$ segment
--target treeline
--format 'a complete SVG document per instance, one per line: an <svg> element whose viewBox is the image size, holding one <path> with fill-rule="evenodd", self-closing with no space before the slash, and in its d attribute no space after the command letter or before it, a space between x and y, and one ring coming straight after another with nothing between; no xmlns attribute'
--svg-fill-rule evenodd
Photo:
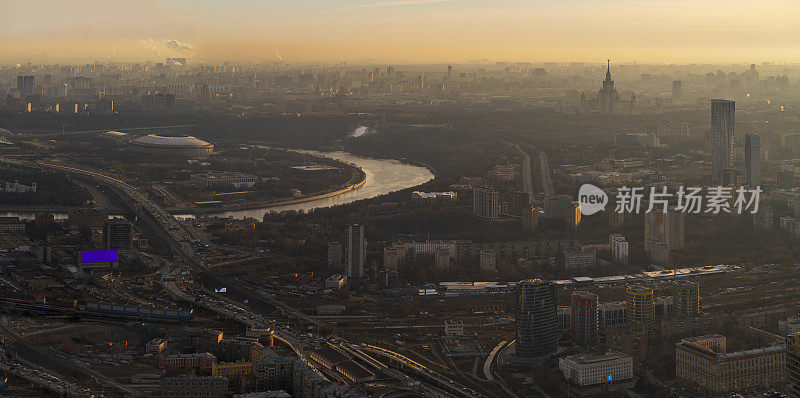
<svg viewBox="0 0 800 398"><path fill-rule="evenodd" d="M0 193L0 204L16 206L39 206L43 205L64 206L80 206L85 204L93 198L87 190L74 184L72 180L59 175L33 170L24 169L0 168L0 183L18 180L20 184L30 186L35 182L37 186L37 192L15 193Z"/></svg>

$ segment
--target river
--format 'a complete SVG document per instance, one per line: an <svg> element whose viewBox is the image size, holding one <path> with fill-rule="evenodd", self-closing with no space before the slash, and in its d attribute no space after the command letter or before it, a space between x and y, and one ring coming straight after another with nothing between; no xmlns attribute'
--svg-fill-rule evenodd
<svg viewBox="0 0 800 398"><path fill-rule="evenodd" d="M300 203L247 210L227 211L216 213L208 213L207 216L230 217L241 219L247 217L262 219L265 213L272 211L280 212L286 210L307 210L350 203L354 201L371 198L422 184L431 180L435 176L427 168L408 164L392 159L379 159L363 157L340 151L326 152L307 150L297 150L299 152L336 159L342 162L354 164L366 174L366 182L358 189L328 198Z"/></svg>
<svg viewBox="0 0 800 398"><path fill-rule="evenodd" d="M247 217L261 219L267 211L302 210L307 210L344 204L359 200L371 198L422 184L431 180L435 176L427 168L408 164L392 159L378 159L359 156L342 151L324 152L308 150L296 150L299 152L331 158L343 162L353 164L363 170L366 176L366 182L357 189L328 198L286 205L244 210L227 211L204 213L205 216L243 219ZM12 216L31 220L38 211L0 211L0 216ZM55 212L55 219L66 219L67 212ZM176 214L177 218L193 218L193 214Z"/></svg>

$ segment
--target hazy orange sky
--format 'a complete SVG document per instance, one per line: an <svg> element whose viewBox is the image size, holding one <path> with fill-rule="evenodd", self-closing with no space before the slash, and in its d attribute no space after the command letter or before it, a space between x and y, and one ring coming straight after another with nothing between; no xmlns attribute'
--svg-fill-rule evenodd
<svg viewBox="0 0 800 398"><path fill-rule="evenodd" d="M218 0L148 0L126 1L94 0L48 1L37 0L0 0L0 63L106 60L159 60L166 56L186 56L200 60L272 61L279 56L286 62L327 61L368 61L402 63L423 62L460 62L484 58L494 61L601 61L610 58L623 62L671 63L696 62L722 63L741 62L800 62L800 0L580 0L528 1L504 0L488 1L466 0L296 0L292 1Z"/></svg>

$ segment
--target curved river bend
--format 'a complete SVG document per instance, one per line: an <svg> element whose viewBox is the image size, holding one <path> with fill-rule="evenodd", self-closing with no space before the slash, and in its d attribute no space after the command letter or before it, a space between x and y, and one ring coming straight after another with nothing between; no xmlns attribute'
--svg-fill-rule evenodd
<svg viewBox="0 0 800 398"><path fill-rule="evenodd" d="M247 217L262 219L265 213L273 211L279 212L286 210L307 210L344 204L359 200L371 198L422 184L431 180L435 177L427 168L403 163L392 159L378 159L363 157L340 151L330 152L324 152L308 150L296 150L299 152L336 159L342 162L351 163L362 169L366 176L366 182L358 189L327 198L300 203L254 209L206 213L206 216L229 217L240 219Z"/></svg>
<svg viewBox="0 0 800 398"><path fill-rule="evenodd" d="M211 212L203 214L204 216L229 217L240 219L247 217L262 219L265 213L270 211L299 210L307 210L344 204L359 200L371 198L392 192L416 186L431 180L435 176L427 168L407 164L391 159L378 159L363 157L340 151L330 152L324 152L308 150L295 150L299 152L331 158L347 163L352 163L363 170L366 176L366 181L360 188L327 198L299 203L245 210ZM0 216L12 216L27 219L33 219L35 214L42 211L9 211L0 212ZM66 212L55 212L55 219L66 219ZM175 214L180 218L191 218L196 216L190 214Z"/></svg>

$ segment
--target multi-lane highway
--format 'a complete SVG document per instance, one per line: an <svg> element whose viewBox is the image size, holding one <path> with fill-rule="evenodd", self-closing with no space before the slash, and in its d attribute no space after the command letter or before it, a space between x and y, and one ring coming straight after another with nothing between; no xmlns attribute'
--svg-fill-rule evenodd
<svg viewBox="0 0 800 398"><path fill-rule="evenodd" d="M546 153L542 151L537 149L536 154L538 162L538 166L540 187L543 195L546 197L552 196L556 194L552 179L550 167L548 157Z"/></svg>
<svg viewBox="0 0 800 398"><path fill-rule="evenodd" d="M183 266L162 268L159 273L161 284L175 297L202 307L253 328L263 329L268 328L272 330L274 337L288 346L303 360L307 357L306 353L311 347L310 342L300 333L287 326L278 325L273 321L266 320L260 315L243 308L237 303L196 284L186 271L188 269L194 272L209 272L197 257L192 236L176 218L147 197L146 192L130 185L118 178L95 171L82 169L68 165L49 162L34 162L18 160L0 159L0 160L22 166L54 170L84 176L116 189L139 217L147 217L153 220L161 235L171 246L175 254L182 259ZM443 395L441 391L446 391L446 395L470 398L481 397L479 393L448 378L400 354L385 348L365 344L358 349L358 344L340 338L336 342L362 354L354 354L353 359L374 366L379 366L380 361L364 352L372 352L400 365L394 375L406 384L422 378L420 386L423 392L436 396ZM248 286L240 285L238 289L251 296L256 296L280 309L291 316L329 330L333 329L329 324L306 314L266 294Z"/></svg>
<svg viewBox="0 0 800 398"><path fill-rule="evenodd" d="M532 203L535 196L534 194L531 164L531 157L528 152L524 151L520 146L516 144L512 144L518 152L522 154L524 159L523 164L523 173L524 191L528 196L528 204Z"/></svg>

